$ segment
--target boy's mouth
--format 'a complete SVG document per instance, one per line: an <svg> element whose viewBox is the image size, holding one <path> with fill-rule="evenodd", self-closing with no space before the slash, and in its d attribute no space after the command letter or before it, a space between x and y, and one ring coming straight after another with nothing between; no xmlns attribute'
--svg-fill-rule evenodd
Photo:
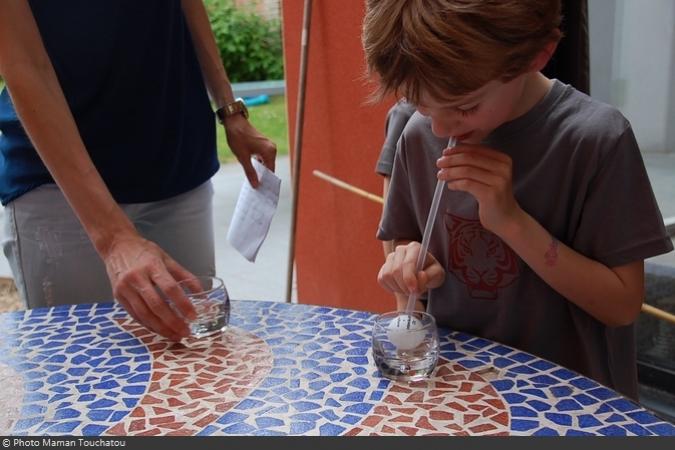
<svg viewBox="0 0 675 450"><path fill-rule="evenodd" d="M469 139L473 133L473 131L471 132L469 132L462 135L456 136L457 141L460 142L464 141Z"/></svg>

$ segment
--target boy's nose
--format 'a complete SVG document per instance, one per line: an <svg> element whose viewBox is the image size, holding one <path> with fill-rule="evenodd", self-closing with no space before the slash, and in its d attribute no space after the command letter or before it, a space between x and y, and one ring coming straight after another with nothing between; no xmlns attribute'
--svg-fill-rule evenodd
<svg viewBox="0 0 675 450"><path fill-rule="evenodd" d="M461 125L458 120L454 120L448 121L447 119L442 121L432 117L431 120L431 125L432 131L435 136L443 138L445 137L454 136L457 131L461 129Z"/></svg>

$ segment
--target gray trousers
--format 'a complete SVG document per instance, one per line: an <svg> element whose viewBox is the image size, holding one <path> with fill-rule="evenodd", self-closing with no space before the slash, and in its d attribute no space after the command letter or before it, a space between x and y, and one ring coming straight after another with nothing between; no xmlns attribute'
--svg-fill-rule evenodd
<svg viewBox="0 0 675 450"><path fill-rule="evenodd" d="M112 291L105 267L76 216L58 187L54 184L47 184L30 191L8 204L5 209L2 247L11 267L18 290L27 308L61 305L113 301ZM212 183L208 181L197 188L172 198L156 202L120 205L142 236L156 243L182 266L196 275L215 275L215 261L212 202L213 192Z"/></svg>

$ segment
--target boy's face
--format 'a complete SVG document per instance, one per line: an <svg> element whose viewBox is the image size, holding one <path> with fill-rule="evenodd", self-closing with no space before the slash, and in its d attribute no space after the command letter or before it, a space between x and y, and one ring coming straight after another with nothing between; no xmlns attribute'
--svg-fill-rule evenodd
<svg viewBox="0 0 675 450"><path fill-rule="evenodd" d="M438 100L433 98L425 92L421 93L417 109L421 114L430 118L432 123L432 131L436 136L444 138L456 137L458 141L473 144L480 143L485 137L502 124L512 120L526 112L519 107L522 103L526 77L522 75L507 82L493 80L477 90L466 95L448 100Z"/></svg>

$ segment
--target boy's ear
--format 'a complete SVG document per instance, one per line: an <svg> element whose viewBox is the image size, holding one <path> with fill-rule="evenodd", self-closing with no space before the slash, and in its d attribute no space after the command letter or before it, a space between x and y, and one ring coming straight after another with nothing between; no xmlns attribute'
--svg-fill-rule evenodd
<svg viewBox="0 0 675 450"><path fill-rule="evenodd" d="M547 64L555 52L557 46L560 39L560 35L548 42L537 54L531 64L530 71L541 71Z"/></svg>

